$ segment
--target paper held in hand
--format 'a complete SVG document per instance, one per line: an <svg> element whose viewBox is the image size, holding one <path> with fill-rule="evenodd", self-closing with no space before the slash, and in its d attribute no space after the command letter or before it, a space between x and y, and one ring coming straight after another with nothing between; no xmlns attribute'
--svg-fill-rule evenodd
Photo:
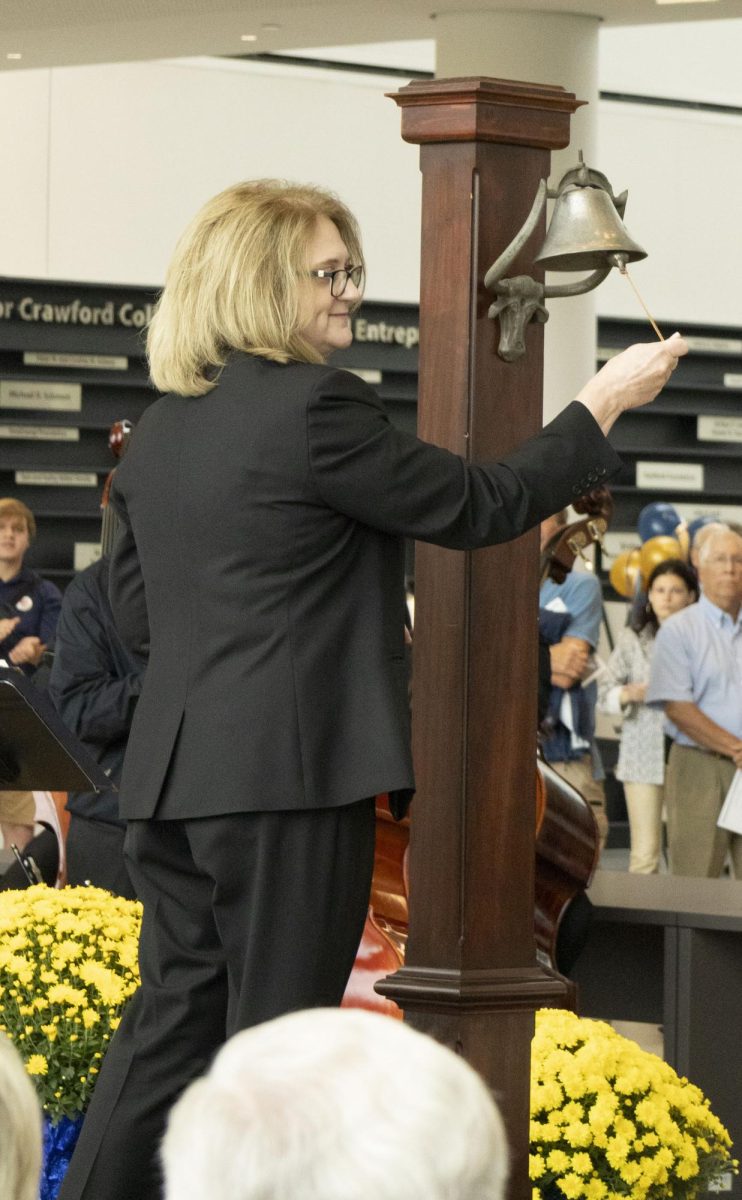
<svg viewBox="0 0 742 1200"><path fill-rule="evenodd" d="M738 769L735 773L725 799L717 821L719 827L735 834L742 834L742 771Z"/></svg>

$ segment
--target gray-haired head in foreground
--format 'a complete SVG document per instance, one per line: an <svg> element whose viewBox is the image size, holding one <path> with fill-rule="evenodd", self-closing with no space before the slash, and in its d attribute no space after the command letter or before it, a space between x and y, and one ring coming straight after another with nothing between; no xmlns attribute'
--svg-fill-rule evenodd
<svg viewBox="0 0 742 1200"><path fill-rule="evenodd" d="M0 1197L4 1200L38 1200L41 1163L41 1111L34 1087L26 1071L20 1056L8 1038L0 1032Z"/></svg>
<svg viewBox="0 0 742 1200"><path fill-rule="evenodd" d="M235 1035L219 1053L207 1075L190 1085L171 1113L163 1148L167 1200L352 1200L501 1200L507 1174L507 1144L500 1114L484 1082L464 1060L432 1039L391 1018L351 1009L318 1009L288 1015Z"/></svg>

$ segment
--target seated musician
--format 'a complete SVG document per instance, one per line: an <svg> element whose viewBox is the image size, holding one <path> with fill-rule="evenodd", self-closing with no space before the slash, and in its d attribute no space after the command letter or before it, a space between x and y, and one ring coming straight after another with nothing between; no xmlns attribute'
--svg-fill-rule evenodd
<svg viewBox="0 0 742 1200"><path fill-rule="evenodd" d="M108 559L103 558L78 574L67 587L58 624L54 658L48 692L67 726L118 784L133 714L141 689L143 669L124 647L114 625L107 594L108 582ZM67 881L74 885L88 882L130 899L136 895L125 865L123 850L126 823L119 818L117 792L112 788L101 793L70 793L67 805L71 817L66 841Z"/></svg>
<svg viewBox="0 0 742 1200"><path fill-rule="evenodd" d="M53 640L61 603L61 594L54 584L42 578L23 562L37 531L34 515L25 504L13 498L0 499L0 660L28 675L35 675L48 646ZM0 827L5 845L14 844L22 850L33 837L35 818L35 801L31 791L0 791Z"/></svg>

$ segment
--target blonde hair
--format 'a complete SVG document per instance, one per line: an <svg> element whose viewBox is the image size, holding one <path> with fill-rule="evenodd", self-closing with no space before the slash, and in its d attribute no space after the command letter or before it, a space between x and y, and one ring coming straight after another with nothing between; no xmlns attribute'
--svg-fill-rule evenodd
<svg viewBox="0 0 742 1200"><path fill-rule="evenodd" d="M14 498L0 498L0 520L15 517L25 522L29 538L29 542L33 540L36 534L36 525L34 516L30 509L21 501Z"/></svg>
<svg viewBox="0 0 742 1200"><path fill-rule="evenodd" d="M463 1059L428 1036L392 1018L356 1009L298 1011L238 1033L221 1049L207 1075L191 1084L171 1111L162 1150L166 1200L296 1200L472 1200L502 1200L508 1168L508 1147L500 1113L485 1083Z"/></svg>
<svg viewBox="0 0 742 1200"><path fill-rule="evenodd" d="M14 1046L4 1034L0 1034L0 1195L5 1200L34 1200L38 1197L42 1150L41 1115L39 1104L34 1087Z"/></svg>
<svg viewBox="0 0 742 1200"><path fill-rule="evenodd" d="M363 265L360 232L351 211L332 193L313 185L301 185L279 180L264 179L238 183L215 196L203 206L180 238L166 276L165 286L149 325L147 345L151 377L157 389L184 395L203 395L213 388L230 352L240 351L281 362L291 361L322 362L322 356L301 334L301 287L308 268L308 248L318 215L325 216L336 225L354 265Z"/></svg>

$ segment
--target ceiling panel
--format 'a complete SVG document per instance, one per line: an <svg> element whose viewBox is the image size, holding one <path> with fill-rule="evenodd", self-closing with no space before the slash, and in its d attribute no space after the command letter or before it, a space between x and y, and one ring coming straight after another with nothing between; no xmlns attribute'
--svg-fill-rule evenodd
<svg viewBox="0 0 742 1200"><path fill-rule="evenodd" d="M206 54L235 54L245 50L244 36L257 39L250 46L265 53L311 46L377 42L382 34L385 42L435 37L434 0L385 0L375 3L371 0L285 0L233 3L209 3L205 0L2 0L0 7L0 69L15 70L49 66L136 60ZM575 14L596 17L611 25L632 25L742 18L742 0L702 0L672 4L646 0L490 0L487 8ZM471 11L473 0L445 0L445 12Z"/></svg>

